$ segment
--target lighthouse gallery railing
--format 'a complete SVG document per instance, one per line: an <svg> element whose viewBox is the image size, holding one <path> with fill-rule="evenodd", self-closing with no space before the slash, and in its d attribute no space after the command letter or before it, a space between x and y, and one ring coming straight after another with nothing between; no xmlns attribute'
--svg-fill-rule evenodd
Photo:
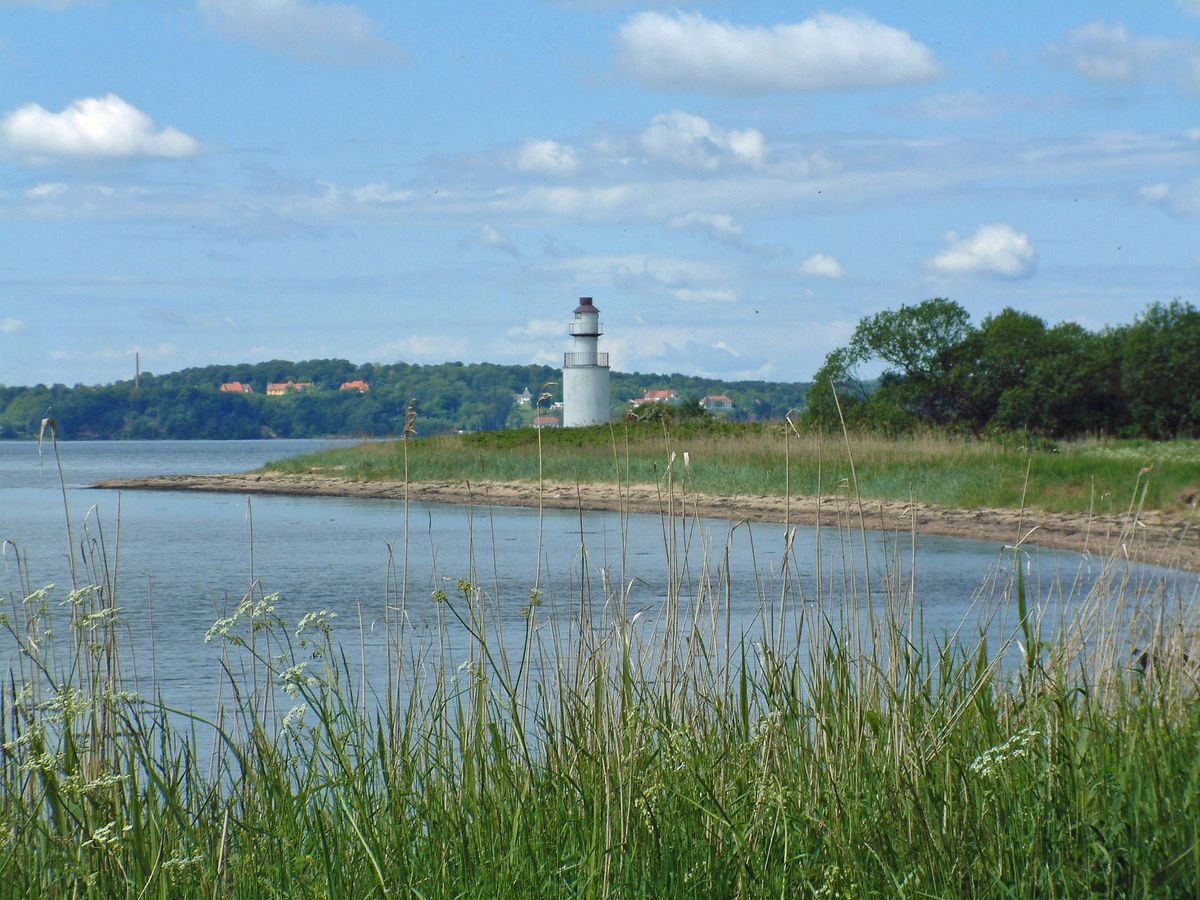
<svg viewBox="0 0 1200 900"><path fill-rule="evenodd" d="M571 367L593 366L606 367L609 365L609 354L604 352L569 352L564 354L564 366Z"/></svg>

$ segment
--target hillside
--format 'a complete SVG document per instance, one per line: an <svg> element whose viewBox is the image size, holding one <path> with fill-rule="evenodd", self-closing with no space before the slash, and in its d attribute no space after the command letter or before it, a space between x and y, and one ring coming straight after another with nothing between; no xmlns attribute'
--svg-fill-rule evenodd
<svg viewBox="0 0 1200 900"><path fill-rule="evenodd" d="M138 383L123 381L107 385L0 387L0 438L29 438L37 436L43 417L53 416L61 439L234 439L396 434L402 431L408 402L415 401L418 433L426 435L464 431L484 431L529 424L531 409L515 400L527 388L535 400L542 391L552 395L542 406L561 400L560 371L549 366L445 363L437 365L361 364L335 359L294 362L277 360L262 363L197 367L163 375L143 374ZM808 383L729 382L675 374L612 373L613 416L619 416L629 400L651 389L674 388L682 401L695 401L709 394L727 394L733 402L735 419L774 419L803 404ZM268 385L294 384L281 395L268 395ZM248 389L244 392L222 391L221 386L237 383ZM341 387L359 381L366 389Z"/></svg>

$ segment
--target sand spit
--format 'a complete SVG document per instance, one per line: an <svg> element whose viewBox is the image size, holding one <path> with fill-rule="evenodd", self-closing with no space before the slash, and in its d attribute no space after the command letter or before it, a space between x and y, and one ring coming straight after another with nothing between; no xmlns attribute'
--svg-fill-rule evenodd
<svg viewBox="0 0 1200 900"><path fill-rule="evenodd" d="M861 505L840 497L793 496L790 503L776 496L685 494L675 491L674 512L739 521L834 525L838 524L875 529L968 538L1012 546L1019 541L1041 547L1068 549L1102 555L1121 553L1147 561L1200 572L1200 532L1196 514L1186 515L1146 512L1135 518L1124 515L1076 515L1002 509L959 509L893 501L864 500ZM95 488L125 490L170 490L395 499L404 499L405 487L400 481L357 481L321 474L287 474L269 472L244 474L182 475L114 479L96 483ZM544 507L658 513L667 512L667 498L653 485L570 484L546 482L541 496ZM411 482L407 490L411 501L505 506L538 507L540 494L536 482Z"/></svg>

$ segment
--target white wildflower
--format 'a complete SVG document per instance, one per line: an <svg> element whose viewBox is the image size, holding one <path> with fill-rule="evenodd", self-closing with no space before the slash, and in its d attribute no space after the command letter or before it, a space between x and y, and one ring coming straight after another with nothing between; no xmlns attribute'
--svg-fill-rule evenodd
<svg viewBox="0 0 1200 900"><path fill-rule="evenodd" d="M279 673L278 678L282 691L294 699L299 697L301 687L317 684L317 679L307 673L308 663L305 661L297 664Z"/></svg>
<svg viewBox="0 0 1200 900"><path fill-rule="evenodd" d="M997 772L1007 761L1024 758L1030 755L1030 749L1040 732L1026 728L1014 734L1002 744L988 749L975 758L968 769L984 778L988 778Z"/></svg>

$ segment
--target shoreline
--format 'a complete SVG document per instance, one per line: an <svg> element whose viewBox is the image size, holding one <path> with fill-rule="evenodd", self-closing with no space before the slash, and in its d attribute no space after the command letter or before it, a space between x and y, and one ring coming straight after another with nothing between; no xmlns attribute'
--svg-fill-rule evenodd
<svg viewBox="0 0 1200 900"><path fill-rule="evenodd" d="M841 495L828 497L792 496L789 504L783 497L754 495L724 496L677 491L673 499L674 513L730 520L801 525L846 525L877 530L957 537L1012 546L1018 543L1105 556L1116 553L1147 562L1200 573L1200 530L1195 512L1187 517L1147 511L1138 516L1060 514L1028 509L961 509L898 501L864 500L860 504ZM90 486L100 490L162 490L403 500L406 486L401 481L355 481L326 475L262 472L245 474L175 475L109 479ZM669 502L654 485L570 484L545 482L540 499L545 508L664 514ZM410 482L407 496L413 502L539 507L539 491L536 482Z"/></svg>

